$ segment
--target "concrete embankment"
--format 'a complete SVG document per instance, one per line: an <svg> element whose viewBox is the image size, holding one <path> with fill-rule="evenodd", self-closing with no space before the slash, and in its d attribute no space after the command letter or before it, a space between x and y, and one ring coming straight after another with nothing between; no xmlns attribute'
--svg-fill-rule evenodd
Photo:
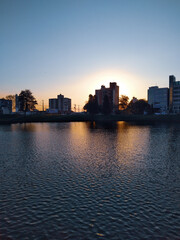
<svg viewBox="0 0 180 240"><path fill-rule="evenodd" d="M41 122L62 122L85 121L89 121L91 120L89 115L74 114L70 115L49 114L45 114L27 115L20 115L17 114L13 115L1 115L0 118L0 124L5 124L22 123Z"/></svg>
<svg viewBox="0 0 180 240"><path fill-rule="evenodd" d="M173 123L175 122L180 123L180 115L97 115L81 114L61 115L55 115L43 114L31 115L25 116L27 115L20 115L16 114L18 115L1 115L0 118L0 124L8 124L21 123L42 122L77 122L90 121L105 122L122 121L138 123L142 123L146 124L151 123Z"/></svg>

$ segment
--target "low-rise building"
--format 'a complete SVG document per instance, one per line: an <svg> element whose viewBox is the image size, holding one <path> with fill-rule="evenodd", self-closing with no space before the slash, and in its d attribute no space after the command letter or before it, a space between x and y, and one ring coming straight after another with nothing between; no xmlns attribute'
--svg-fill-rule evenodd
<svg viewBox="0 0 180 240"><path fill-rule="evenodd" d="M12 112L12 100L0 99L0 113L3 114L11 114Z"/></svg>

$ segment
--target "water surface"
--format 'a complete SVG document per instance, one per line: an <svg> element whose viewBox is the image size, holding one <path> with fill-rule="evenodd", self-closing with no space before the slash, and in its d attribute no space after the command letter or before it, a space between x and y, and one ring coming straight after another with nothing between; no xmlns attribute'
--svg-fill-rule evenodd
<svg viewBox="0 0 180 240"><path fill-rule="evenodd" d="M122 122L111 125L101 125L86 123L45 123L17 124L6 126L0 126L0 239L86 239L180 239L180 126L164 125L144 126L132 125Z"/></svg>

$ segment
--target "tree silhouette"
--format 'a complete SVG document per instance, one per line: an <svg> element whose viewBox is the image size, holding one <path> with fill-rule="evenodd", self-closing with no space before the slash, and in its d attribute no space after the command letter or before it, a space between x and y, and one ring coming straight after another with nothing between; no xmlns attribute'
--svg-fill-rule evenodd
<svg viewBox="0 0 180 240"><path fill-rule="evenodd" d="M121 110L125 110L128 106L129 101L129 97L125 95L121 95L121 97L119 99L119 109Z"/></svg>
<svg viewBox="0 0 180 240"><path fill-rule="evenodd" d="M15 97L16 99L15 95L8 95L4 98L7 100L11 100L12 102L12 110L15 110L16 108L16 106Z"/></svg>
<svg viewBox="0 0 180 240"><path fill-rule="evenodd" d="M133 101L132 99L128 106L128 110L132 113L135 114L144 114L144 112L151 112L151 107L146 100L142 99L138 100L133 102Z"/></svg>
<svg viewBox="0 0 180 240"><path fill-rule="evenodd" d="M21 92L19 95L20 111L26 111L24 112L31 111L32 111L36 109L35 106L37 103L37 102L34 96L33 96L31 91L27 89L22 91Z"/></svg>
<svg viewBox="0 0 180 240"><path fill-rule="evenodd" d="M90 94L89 96L89 100L88 101L83 108L85 110L89 113L92 114L97 114L99 112L99 108L96 95L94 95L94 96Z"/></svg>

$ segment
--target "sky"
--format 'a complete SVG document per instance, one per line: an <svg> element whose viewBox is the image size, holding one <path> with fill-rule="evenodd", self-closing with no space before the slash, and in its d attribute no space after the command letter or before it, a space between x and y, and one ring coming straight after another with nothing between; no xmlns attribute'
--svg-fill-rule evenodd
<svg viewBox="0 0 180 240"><path fill-rule="evenodd" d="M128 95L130 99L134 96L138 98L147 98L147 89L151 86L168 87L168 79L171 74L175 75L177 80L180 80L180 1L176 0L0 0L0 98L10 94L19 94L21 90L30 89L38 101L40 109L42 100L48 108L48 98L55 98L59 93L72 99L72 106L79 105L81 109L88 98L88 94L95 94L95 89L100 89L101 85L109 86L109 82L117 82L120 88L120 94Z"/></svg>

